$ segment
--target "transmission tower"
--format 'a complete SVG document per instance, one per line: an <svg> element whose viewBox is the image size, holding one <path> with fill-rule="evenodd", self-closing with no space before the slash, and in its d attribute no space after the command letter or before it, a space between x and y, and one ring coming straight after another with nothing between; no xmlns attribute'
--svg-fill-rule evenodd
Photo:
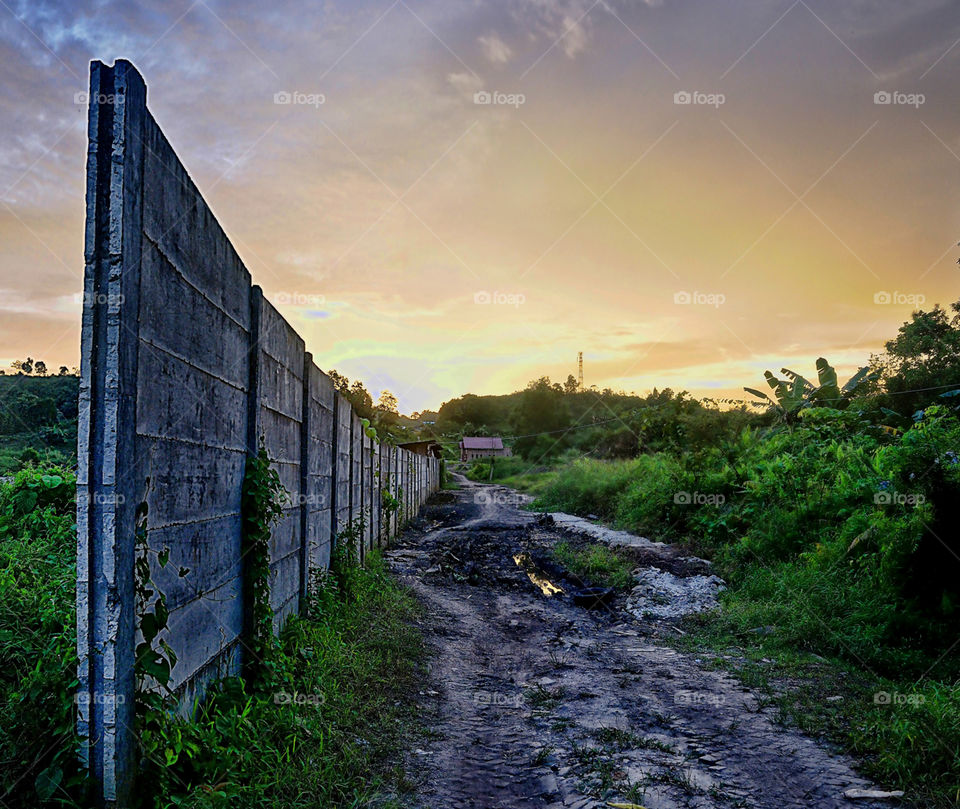
<svg viewBox="0 0 960 809"><path fill-rule="evenodd" d="M584 386L583 375L583 351L578 352L578 390L583 390Z"/></svg>

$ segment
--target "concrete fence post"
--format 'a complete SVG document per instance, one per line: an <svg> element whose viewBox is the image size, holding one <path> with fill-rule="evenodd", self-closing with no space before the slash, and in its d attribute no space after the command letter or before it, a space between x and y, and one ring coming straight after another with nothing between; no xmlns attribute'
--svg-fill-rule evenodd
<svg viewBox="0 0 960 809"><path fill-rule="evenodd" d="M136 508L145 495L135 452L135 423L138 352L144 125L146 113L146 86L132 64L119 59L113 67L94 62L91 67L86 196L85 260L78 435L77 514L78 537L77 570L78 729L81 759L94 779L97 805L122 808L128 801L135 763L134 710L135 589L134 576Z"/></svg>
<svg viewBox="0 0 960 809"><path fill-rule="evenodd" d="M254 456L258 455L259 443L262 432L262 419L260 405L260 337L262 329L263 306L264 302L262 290L258 285L252 285L250 293L250 328L248 353L249 369L249 378L246 403L247 425L246 441L248 455ZM254 629L254 600L250 570L250 559L242 555L240 560L242 604L241 662L243 666L248 666L255 662L250 659L248 640Z"/></svg>
<svg viewBox="0 0 960 809"><path fill-rule="evenodd" d="M329 542L330 541L331 556L335 550L337 535L340 529L339 524L339 503L338 499L339 479L339 469L338 458L340 439L340 418L341 396L334 390L333 399L333 417L331 451L331 513Z"/></svg>
<svg viewBox="0 0 960 809"><path fill-rule="evenodd" d="M316 496L311 483L312 459L320 449L312 439L313 422L313 408L311 383L313 367L313 358L311 352L304 352L302 379L302 405L300 441L300 482L301 504L299 533L300 537L300 581L299 612L304 610L309 592L312 555L311 554L311 515L313 510L311 496Z"/></svg>

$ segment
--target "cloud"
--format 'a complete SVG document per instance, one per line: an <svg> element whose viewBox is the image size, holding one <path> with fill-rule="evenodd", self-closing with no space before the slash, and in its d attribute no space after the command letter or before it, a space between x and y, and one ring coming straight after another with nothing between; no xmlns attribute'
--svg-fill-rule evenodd
<svg viewBox="0 0 960 809"><path fill-rule="evenodd" d="M563 30L566 32L563 37L562 46L565 54L571 59L581 52L585 50L588 38L586 30L579 20L566 15L563 19Z"/></svg>
<svg viewBox="0 0 960 809"><path fill-rule="evenodd" d="M448 74L447 81L460 93L465 96L472 98L473 94L482 87L482 81L478 76L468 73L461 72Z"/></svg>
<svg viewBox="0 0 960 809"><path fill-rule="evenodd" d="M495 33L485 36L480 36L478 40L487 59L494 64L505 64L512 58L512 51L508 45Z"/></svg>

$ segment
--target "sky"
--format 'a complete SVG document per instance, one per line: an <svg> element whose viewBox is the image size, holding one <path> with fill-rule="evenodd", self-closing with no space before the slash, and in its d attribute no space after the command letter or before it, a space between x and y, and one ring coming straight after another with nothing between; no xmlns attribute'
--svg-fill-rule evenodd
<svg viewBox="0 0 960 809"><path fill-rule="evenodd" d="M79 365L80 294L82 290L86 97L90 60L130 59L146 78L149 107L264 293L301 334L318 364L397 395L403 413L432 408L464 392L505 394L544 374L563 381L583 351L585 385L642 392L667 386L701 396L738 396L784 365L812 376L817 356L826 356L845 375L864 363L914 310L959 299L960 206L960 11L951 0L523 0L391 0L339 2L61 2L0 0L0 367L29 354L53 367Z"/></svg>

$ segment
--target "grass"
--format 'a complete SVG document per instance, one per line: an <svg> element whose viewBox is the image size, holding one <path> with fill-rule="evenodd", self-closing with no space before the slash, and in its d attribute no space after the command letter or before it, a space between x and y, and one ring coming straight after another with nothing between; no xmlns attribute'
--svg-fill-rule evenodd
<svg viewBox="0 0 960 809"><path fill-rule="evenodd" d="M877 676L840 658L827 658L798 648L790 636L774 627L762 635L748 629L736 618L751 596L733 592L725 594L726 611L687 618L683 624L686 635L673 641L679 648L700 654L709 649L713 666L728 671L761 696L762 703L775 709L777 720L817 738L826 739L857 758L865 775L877 781L882 788L903 788L912 802L926 807L955 807L960 801L960 688L932 680L894 679Z"/></svg>
<svg viewBox="0 0 960 809"><path fill-rule="evenodd" d="M75 447L76 441L74 428L71 441L62 441L53 446L44 443L35 431L4 435L0 435L0 476L11 476L17 471L25 466L25 461L32 462L38 466L51 467L49 466L66 467L76 464Z"/></svg>
<svg viewBox="0 0 960 809"><path fill-rule="evenodd" d="M75 486L71 472L56 468L40 470L22 469L10 483L0 483L0 703L5 708L0 713L0 805L36 806L46 798L64 799L79 782L74 754L73 697L76 670L74 601L76 581Z"/></svg>
<svg viewBox="0 0 960 809"><path fill-rule="evenodd" d="M669 745L654 738L641 736L630 731L610 726L597 729L592 735L595 740L606 748L616 752L621 752L633 749L642 749L655 750L666 753L675 753L674 748Z"/></svg>
<svg viewBox="0 0 960 809"><path fill-rule="evenodd" d="M581 460L555 470L540 489L536 508L599 516L607 522L651 537L676 542L713 561L716 572L728 582L721 613L694 620L688 641L697 651L710 649L750 687L757 688L783 721L834 741L862 761L865 772L885 788L906 790L908 798L932 807L960 806L960 655L955 642L960 589L946 571L955 570L955 526L960 500L960 423L952 410L930 408L908 429L893 436L861 421L856 412L810 411L794 428L745 433L720 451L660 452L616 462ZM562 547L569 567L590 576L591 560ZM890 491L921 495L918 505L890 505ZM593 563L602 570L609 559ZM725 649L737 650L724 661Z"/></svg>
<svg viewBox="0 0 960 809"><path fill-rule="evenodd" d="M545 486L553 471L553 465L532 463L518 456L494 459L491 477L491 460L474 460L463 470L466 477L471 480L483 483L491 482L500 484L535 495Z"/></svg>
<svg viewBox="0 0 960 809"><path fill-rule="evenodd" d="M414 623L419 613L415 600L390 577L378 552L372 553L363 567L352 566L324 579L304 618L293 618L283 631L275 681L270 692L249 695L237 680L226 681L189 723L177 723L170 736L180 734L191 743L180 744L180 759L152 769L154 806L166 806L171 794L179 806L201 808L218 806L261 807L360 807L375 801L386 807L412 787L403 774L400 755L417 729L415 708L408 699L422 680L423 641Z"/></svg>
<svg viewBox="0 0 960 809"><path fill-rule="evenodd" d="M271 682L255 694L237 677L221 681L187 721L171 719L161 726L163 761L145 761L137 787L138 800L146 807L359 807L375 800L384 808L410 787L401 768L401 754L418 728L416 710L408 698L422 684L424 648L416 623L421 613L413 597L392 579L376 551L362 568L340 558L335 573L321 579L304 615L289 620L277 645ZM75 710L75 481L68 470L27 468L0 486L0 705L0 804L7 806L85 806L84 781L76 763Z"/></svg>
<svg viewBox="0 0 960 809"><path fill-rule="evenodd" d="M634 583L632 572L635 564L605 544L589 544L577 547L566 541L560 541L553 547L553 555L556 561L567 569L595 584L622 590L630 588Z"/></svg>
<svg viewBox="0 0 960 809"><path fill-rule="evenodd" d="M534 688L525 692L526 701L534 708L544 711L551 711L560 704L566 695L566 691L561 685L552 690L547 688L540 684L536 684Z"/></svg>

